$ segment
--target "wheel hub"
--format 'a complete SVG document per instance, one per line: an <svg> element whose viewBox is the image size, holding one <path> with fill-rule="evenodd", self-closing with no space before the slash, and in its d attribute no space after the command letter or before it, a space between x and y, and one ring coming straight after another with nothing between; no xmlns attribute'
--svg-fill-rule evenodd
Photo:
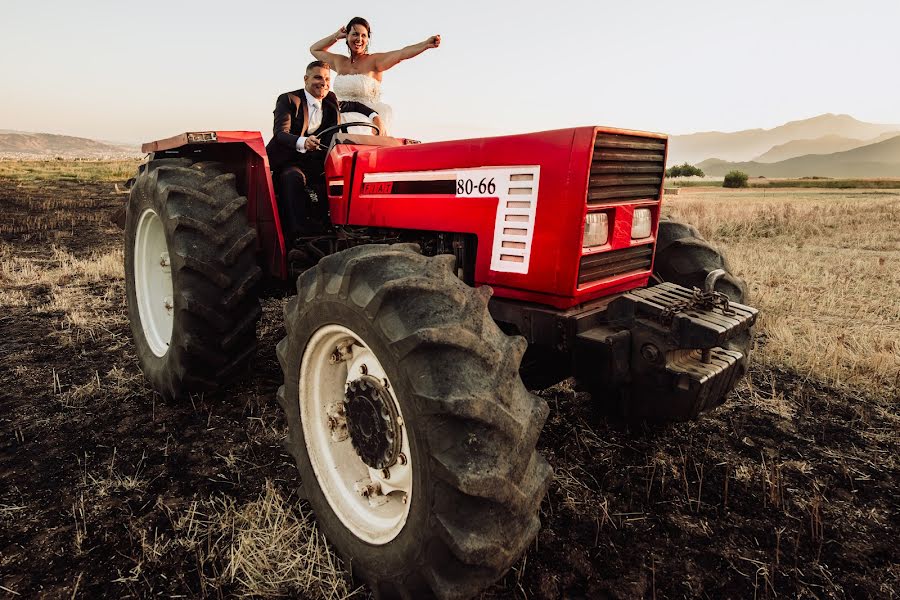
<svg viewBox="0 0 900 600"><path fill-rule="evenodd" d="M381 545L392 541L405 526L413 501L414 459L403 411L387 373L377 356L357 333L341 325L328 324L318 328L309 340L301 358L298 386L301 425L308 458L316 481L330 508L351 534L368 544Z"/></svg>
<svg viewBox="0 0 900 600"><path fill-rule="evenodd" d="M380 379L369 375L364 375L348 383L344 401L347 424L353 448L365 464L374 469L387 469L397 462L402 443L400 419L389 392Z"/></svg>

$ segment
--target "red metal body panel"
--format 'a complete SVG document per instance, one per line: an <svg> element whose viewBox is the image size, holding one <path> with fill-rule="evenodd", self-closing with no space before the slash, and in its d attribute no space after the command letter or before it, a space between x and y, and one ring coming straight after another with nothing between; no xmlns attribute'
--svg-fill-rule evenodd
<svg viewBox="0 0 900 600"><path fill-rule="evenodd" d="M245 143L253 150L255 156L247 166L247 181L248 215L251 222L256 224L258 231L257 243L262 252L271 273L283 279L287 279L286 247L274 190L268 158L260 132L217 132L220 142Z"/></svg>
<svg viewBox="0 0 900 600"><path fill-rule="evenodd" d="M552 304L563 303L574 289L583 223L584 197L593 127L514 136L441 142L398 148L379 148L360 150L354 170L348 224L473 233L478 237L475 283L494 286L498 295ZM365 173L442 170L513 165L539 165L541 169L533 247L536 251L527 274L499 273L489 270L498 198L459 198L449 195L395 196L383 194L360 194ZM579 136L586 153L578 160L572 157ZM570 196L574 187L578 199Z"/></svg>
<svg viewBox="0 0 900 600"><path fill-rule="evenodd" d="M578 128L502 137L449 141L399 147L377 147L349 146L335 148L326 165L328 182L343 181L341 196L330 198L333 222L352 225L453 232L476 234L478 241L475 284L491 285L498 296L547 304L560 308L567 308L600 297L647 284L649 270L577 286L585 215L588 211L586 199L596 132L665 138L660 135L605 128L582 127ZM530 267L527 273L505 273L490 270L498 198L465 198L450 194L416 194L366 193L363 180L367 173L391 173L532 165L541 167ZM611 213L613 228L608 244L591 252L606 252L654 242L662 188L656 198L604 205L602 209ZM653 215L652 236L634 243L631 239L632 214L636 206L651 206Z"/></svg>
<svg viewBox="0 0 900 600"><path fill-rule="evenodd" d="M342 225L474 234L479 242L474 274L476 285L492 285L497 296L545 304L563 309L647 284L651 272L649 268L578 285L580 262L583 256L655 244L662 193L662 181L655 196L589 205L588 192L597 134L665 139L664 135L609 128L582 127L518 135L386 147L342 144L335 146L326 159L326 174L332 223ZM410 177L437 172L492 168L540 168L527 272L503 272L492 268L499 197L470 197L453 193L398 193L391 182L365 183L366 175L385 177L392 173ZM259 132L217 131L213 139L193 143L187 134L143 145L144 152L156 152L179 147L241 143L253 150L245 172L248 217L258 227L260 248L274 275L287 278L286 251L265 147ZM608 244L587 250L582 248L585 216L588 212L607 212L611 226ZM645 206L652 210L651 237L631 240L633 210Z"/></svg>

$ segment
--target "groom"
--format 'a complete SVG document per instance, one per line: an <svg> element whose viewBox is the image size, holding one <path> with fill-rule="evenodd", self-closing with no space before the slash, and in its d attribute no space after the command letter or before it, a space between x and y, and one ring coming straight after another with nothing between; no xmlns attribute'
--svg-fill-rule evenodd
<svg viewBox="0 0 900 600"><path fill-rule="evenodd" d="M274 113L273 137L266 146L271 167L280 186L280 203L284 219L285 234L288 239L304 234L315 233L318 228L313 223L313 211L327 212L327 208L314 206L314 201L304 189L324 182L325 150L329 141L320 139L314 133L340 123L340 109L371 115L374 125L380 126L380 118L371 108L356 102L339 103L334 93L330 91L330 69L324 61L313 61L307 66L304 78L304 89L283 93L277 98Z"/></svg>

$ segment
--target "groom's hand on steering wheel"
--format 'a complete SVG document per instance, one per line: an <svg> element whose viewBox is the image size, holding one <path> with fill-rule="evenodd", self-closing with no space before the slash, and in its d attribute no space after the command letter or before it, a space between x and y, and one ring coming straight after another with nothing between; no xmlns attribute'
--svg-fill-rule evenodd
<svg viewBox="0 0 900 600"><path fill-rule="evenodd" d="M304 148L309 151L317 150L321 148L321 141L314 135L309 135L304 144Z"/></svg>

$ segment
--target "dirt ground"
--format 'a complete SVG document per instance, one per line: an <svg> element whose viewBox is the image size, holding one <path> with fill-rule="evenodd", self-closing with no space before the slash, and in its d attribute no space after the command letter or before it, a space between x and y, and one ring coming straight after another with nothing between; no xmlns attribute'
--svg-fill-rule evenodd
<svg viewBox="0 0 900 600"><path fill-rule="evenodd" d="M280 298L267 299L259 333L261 350L250 375L223 394L181 403L163 402L144 384L130 340L121 274L93 273L85 265L118 256L123 236L108 220L123 200L106 181L24 181L0 177L0 217L3 307L0 317L0 598L234 597L248 594L341 597L338 591L300 589L288 580L260 592L246 574L235 576L233 555L223 549L236 532L210 526L213 507L245 507L275 492L295 515L309 509L296 497L297 473L281 444L285 426L274 396L281 376L273 348L283 334ZM542 529L530 550L507 576L484 593L487 598L894 598L900 589L898 486L900 476L896 386L869 397L779 369L755 367L727 405L696 422L661 426L630 426L594 417L589 397L565 384L540 392L552 410L538 445L556 473L542 508ZM77 261L84 274L49 276L66 261Z"/></svg>

